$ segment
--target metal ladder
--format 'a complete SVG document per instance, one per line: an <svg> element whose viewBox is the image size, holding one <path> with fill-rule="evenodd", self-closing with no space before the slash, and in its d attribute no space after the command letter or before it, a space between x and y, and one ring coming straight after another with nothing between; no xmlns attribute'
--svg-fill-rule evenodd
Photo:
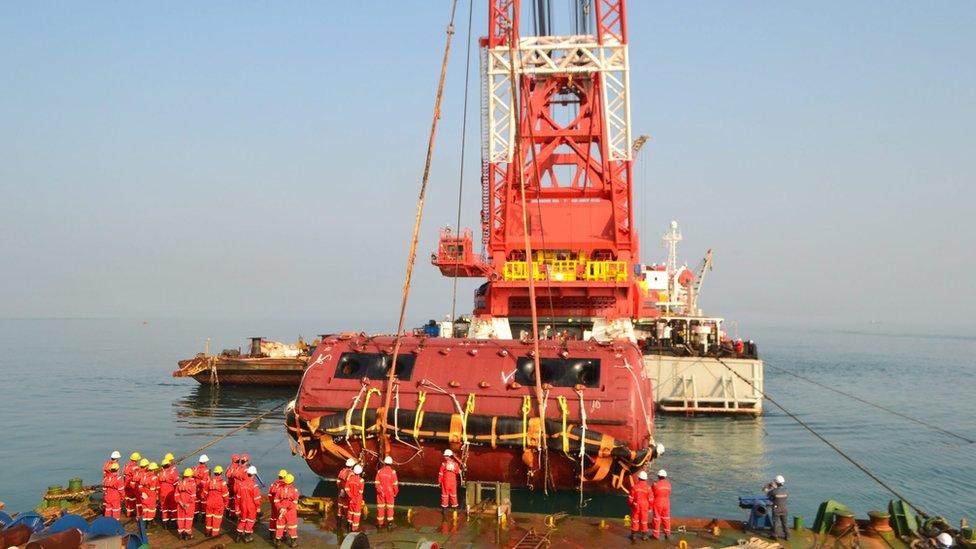
<svg viewBox="0 0 976 549"><path fill-rule="evenodd" d="M725 409L730 409L729 403L731 402L732 406L731 407L732 410L738 410L739 404L735 383L731 375L722 376L721 386Z"/></svg>
<svg viewBox="0 0 976 549"><path fill-rule="evenodd" d="M536 533L534 528L531 528L513 547L513 549L537 549L543 547L549 547L551 543L549 539L549 535L548 531L544 536L541 536Z"/></svg>
<svg viewBox="0 0 976 549"><path fill-rule="evenodd" d="M681 387L684 404L686 415L691 416L698 407L697 395L697 391L695 383L694 376L690 375L683 375L681 379ZM691 406L689 406L689 398L690 400Z"/></svg>

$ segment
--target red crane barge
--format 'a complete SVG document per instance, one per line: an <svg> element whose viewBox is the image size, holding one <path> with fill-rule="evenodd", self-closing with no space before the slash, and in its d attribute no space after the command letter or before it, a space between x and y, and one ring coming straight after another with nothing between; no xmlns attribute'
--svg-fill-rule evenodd
<svg viewBox="0 0 976 549"><path fill-rule="evenodd" d="M475 254L470 230L443 232L432 262L446 276L484 277L487 281L476 291L474 316L467 337L341 335L324 338L310 359L295 401L289 405L286 422L296 450L319 476L334 477L349 456L364 462L368 474L385 455L392 455L402 481L433 482L447 447L461 458L465 480L509 482L514 486L607 491L626 487L631 475L645 467L664 449L653 438L654 399L633 334L632 318L656 316L657 295L646 295L633 273L639 266L638 236L633 222L631 176L632 158L625 0L597 0L572 35L554 37L545 23L537 36L519 36L519 0L489 0L489 35L481 39L483 82L482 234L485 252ZM557 325L584 320L593 328L586 341L565 332L554 338L538 337L536 308ZM532 325L531 335L512 337L512 325Z"/></svg>

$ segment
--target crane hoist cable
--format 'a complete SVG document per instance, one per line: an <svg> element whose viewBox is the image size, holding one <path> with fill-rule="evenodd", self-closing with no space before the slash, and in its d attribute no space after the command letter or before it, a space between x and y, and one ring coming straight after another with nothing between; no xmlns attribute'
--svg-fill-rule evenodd
<svg viewBox="0 0 976 549"><path fill-rule="evenodd" d="M472 38L473 0L469 0L469 15L468 19L466 56L461 130L458 192L455 235L460 238L461 232L461 221L466 149L467 122L469 91L470 69L471 63L470 58ZM456 258L453 282L451 309L451 320L456 319L456 306L458 287L458 267L462 259L461 254L456 254Z"/></svg>
<svg viewBox="0 0 976 549"><path fill-rule="evenodd" d="M520 126L516 120L513 138L513 163L520 195L522 224L525 249L532 333L535 389L539 415L539 440L546 440L545 429L545 406L542 389L538 321L534 273L534 261L529 230L525 183L523 153L520 142ZM509 63L511 83L511 110L516 113L520 113L519 102L520 87L517 85L518 79L516 68L518 61L518 35L517 30L514 25L509 30ZM543 492L548 495L548 452L539 451L543 472Z"/></svg>
<svg viewBox="0 0 976 549"><path fill-rule="evenodd" d="M446 39L438 83L421 184L417 201L415 220L412 234L402 292L398 323L385 391L383 410L389 410L392 397L392 388L396 379L396 365L399 354L404 329L406 312L413 270L415 265L419 235L425 201L425 196L429 180L434 146L436 139L438 125L441 115L441 107L452 39L455 32L454 26L457 4L457 0L452 0L450 21L446 29ZM384 417L380 424L380 433L377 444L383 444L386 438L387 424Z"/></svg>

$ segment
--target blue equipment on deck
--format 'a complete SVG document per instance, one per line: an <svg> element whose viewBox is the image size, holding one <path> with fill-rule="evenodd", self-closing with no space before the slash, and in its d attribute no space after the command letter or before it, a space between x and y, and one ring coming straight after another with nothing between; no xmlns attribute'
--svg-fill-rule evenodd
<svg viewBox="0 0 976 549"><path fill-rule="evenodd" d="M772 524L771 520L772 510L772 502L767 496L739 496L739 507L750 510L749 517L745 525L746 531L753 531L772 530Z"/></svg>

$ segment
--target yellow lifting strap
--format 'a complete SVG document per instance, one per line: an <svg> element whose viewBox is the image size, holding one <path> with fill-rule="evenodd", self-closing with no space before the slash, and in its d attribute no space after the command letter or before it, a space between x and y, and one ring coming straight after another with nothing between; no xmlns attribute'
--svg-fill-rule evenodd
<svg viewBox="0 0 976 549"><path fill-rule="evenodd" d="M490 440L492 449L496 449L496 443L497 437L496 433L497 421L498 417L493 415L491 423L491 436Z"/></svg>
<svg viewBox="0 0 976 549"><path fill-rule="evenodd" d="M528 446L528 415L531 409L531 396L525 395L523 400L522 411L523 428L522 432L523 450Z"/></svg>
<svg viewBox="0 0 976 549"><path fill-rule="evenodd" d="M566 397L561 395L556 398L562 414L562 429L561 433L562 441L562 450L567 457L570 457L568 453L569 449L569 442L567 428L567 419L569 411Z"/></svg>
<svg viewBox="0 0 976 549"><path fill-rule="evenodd" d="M475 393L469 393L466 403L463 416L462 431L462 441L464 444L468 444L467 427L468 416L475 411Z"/></svg>
<svg viewBox="0 0 976 549"><path fill-rule="evenodd" d="M415 418L413 432L413 437L416 442L422 424L424 412L423 413L423 408L427 395L426 391L418 391L418 401L415 413Z"/></svg>
<svg viewBox="0 0 976 549"><path fill-rule="evenodd" d="M611 453L613 446L614 438L603 433L600 443L600 446L597 457L592 467L586 472L592 475L588 480L593 481L599 481L604 479L608 473L613 461Z"/></svg>
<svg viewBox="0 0 976 549"><path fill-rule="evenodd" d="M370 388L367 392L365 397L361 414L361 435L363 440L367 439L366 438L366 413L368 409L368 404L371 397L374 393L378 395L382 394L380 390L375 388Z"/></svg>

